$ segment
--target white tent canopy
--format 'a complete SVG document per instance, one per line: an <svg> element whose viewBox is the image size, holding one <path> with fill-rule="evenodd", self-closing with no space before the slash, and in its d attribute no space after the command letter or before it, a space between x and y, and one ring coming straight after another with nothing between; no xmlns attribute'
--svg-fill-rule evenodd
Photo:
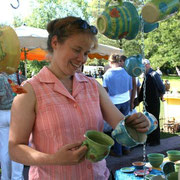
<svg viewBox="0 0 180 180"><path fill-rule="evenodd" d="M20 26L22 27L15 28L15 32L16 32L18 37L20 41L20 47L23 48L34 49L36 48L47 49L47 40L48 34L47 30L43 29L36 28L32 27L24 26Z"/></svg>
<svg viewBox="0 0 180 180"><path fill-rule="evenodd" d="M47 49L47 40L48 34L47 30L43 29L36 28L32 27L24 26L20 26L22 27L15 28L15 33L16 31L18 38L19 36L20 43L20 47L23 48L34 49L36 48ZM92 53L97 53L101 55L109 55L113 53L115 53L122 54L123 52L121 49L111 46L100 44L99 44L97 49L93 50Z"/></svg>

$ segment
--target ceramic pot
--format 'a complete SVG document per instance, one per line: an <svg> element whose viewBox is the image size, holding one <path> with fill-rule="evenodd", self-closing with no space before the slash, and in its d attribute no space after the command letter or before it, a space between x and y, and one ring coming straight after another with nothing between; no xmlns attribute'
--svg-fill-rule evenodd
<svg viewBox="0 0 180 180"><path fill-rule="evenodd" d="M151 1L144 5L141 13L144 20L149 23L154 23L168 18L178 11L180 7L180 1L178 0L151 0Z"/></svg>
<svg viewBox="0 0 180 180"><path fill-rule="evenodd" d="M97 21L97 25L99 32L103 34L107 37L111 39L120 39L124 38L130 40L135 38L138 33L139 30L140 20L138 13L135 7L132 3L128 2L124 2L118 1L118 3L117 5L109 6L109 5L111 1L108 1L105 6L105 9L102 14L98 17Z"/></svg>
<svg viewBox="0 0 180 180"><path fill-rule="evenodd" d="M136 55L138 56L131 56L127 58L124 64L124 68L129 75L134 77L138 77L139 76L145 71L145 67L142 63L142 56L140 55Z"/></svg>
<svg viewBox="0 0 180 180"><path fill-rule="evenodd" d="M86 140L83 141L83 145L85 145L89 148L88 149L86 156L86 159L90 160L91 162L95 162L100 161L108 156L109 153L112 146L114 145L114 141L111 137L107 135L102 132L97 131L93 130L88 130L85 134Z"/></svg>

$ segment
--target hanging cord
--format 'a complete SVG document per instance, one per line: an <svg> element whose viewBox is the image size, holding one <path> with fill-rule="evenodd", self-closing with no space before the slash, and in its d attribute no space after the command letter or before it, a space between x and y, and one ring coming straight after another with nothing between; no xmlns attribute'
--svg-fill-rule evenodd
<svg viewBox="0 0 180 180"><path fill-rule="evenodd" d="M19 0L17 0L18 5L15 7L14 5L10 4L12 8L16 9L19 8L20 5Z"/></svg>
<svg viewBox="0 0 180 180"><path fill-rule="evenodd" d="M144 50L145 52L144 37L144 21L142 17L142 14L140 18L141 22L141 49L142 59L146 58L145 57ZM144 70L144 75L143 79L144 77L143 90L143 112L147 111L146 110L147 103L146 102L146 67ZM143 162L147 163L146 162L146 143L144 143L143 146ZM144 178L142 179L145 179L146 173L146 168L144 165ZM144 6L144 0L142 0L142 6Z"/></svg>
<svg viewBox="0 0 180 180"><path fill-rule="evenodd" d="M121 39L117 42L119 42L119 45L120 51L123 47L122 39Z"/></svg>
<svg viewBox="0 0 180 180"><path fill-rule="evenodd" d="M144 21L141 14L141 49L142 59L145 59L145 54L144 53L145 49L144 40ZM144 69L144 77L143 92L143 112L147 111L146 110L147 103L146 102L146 69ZM142 0L142 6L144 6L144 0Z"/></svg>
<svg viewBox="0 0 180 180"><path fill-rule="evenodd" d="M20 5L19 0L17 0L18 5L15 7L14 5L10 4L12 8L16 9L19 8Z"/></svg>

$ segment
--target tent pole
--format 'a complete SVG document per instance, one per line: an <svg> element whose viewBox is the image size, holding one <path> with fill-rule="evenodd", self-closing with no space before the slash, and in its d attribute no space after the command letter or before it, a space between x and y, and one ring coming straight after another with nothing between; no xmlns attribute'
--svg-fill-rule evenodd
<svg viewBox="0 0 180 180"><path fill-rule="evenodd" d="M27 79L27 53L25 47L24 48L24 55L25 63L24 61L25 72L25 76Z"/></svg>

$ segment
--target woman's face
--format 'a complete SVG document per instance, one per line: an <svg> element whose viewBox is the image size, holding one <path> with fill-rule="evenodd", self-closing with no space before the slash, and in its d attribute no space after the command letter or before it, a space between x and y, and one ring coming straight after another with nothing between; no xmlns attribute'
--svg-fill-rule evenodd
<svg viewBox="0 0 180 180"><path fill-rule="evenodd" d="M57 37L55 35L52 39L53 54L52 56L50 68L56 75L60 77L69 76L73 75L78 69L81 66L86 62L88 55L93 46L94 45L92 40L90 39L89 35L85 34L78 34L70 37L62 44L61 44L57 41Z"/></svg>

